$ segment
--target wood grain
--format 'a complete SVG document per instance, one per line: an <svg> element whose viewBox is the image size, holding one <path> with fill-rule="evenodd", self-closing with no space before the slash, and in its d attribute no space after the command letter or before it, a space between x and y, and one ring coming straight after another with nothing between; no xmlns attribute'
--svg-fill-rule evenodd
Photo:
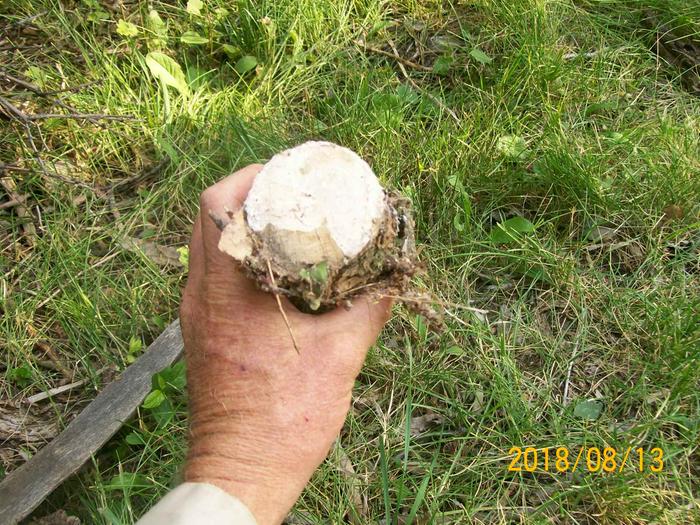
<svg viewBox="0 0 700 525"><path fill-rule="evenodd" d="M0 484L0 525L16 524L33 510L56 488L67 478L78 470L110 437L114 435L133 414L150 390L152 375L170 365L182 355L184 349L178 319L168 326L139 359L131 365L114 381L105 388L61 433L21 467L11 473Z"/></svg>

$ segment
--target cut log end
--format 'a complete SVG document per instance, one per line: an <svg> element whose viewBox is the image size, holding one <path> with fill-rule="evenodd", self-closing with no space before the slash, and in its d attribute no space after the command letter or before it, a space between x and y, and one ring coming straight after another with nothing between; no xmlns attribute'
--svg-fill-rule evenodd
<svg viewBox="0 0 700 525"><path fill-rule="evenodd" d="M268 291L283 291L299 308L306 311L323 311L362 293L378 296L385 294L399 296L409 288L410 279L419 267L413 237L413 223L409 201L384 191L370 166L351 150L328 142L308 142L274 156L257 175L242 208L223 227L219 249L238 260L261 288ZM274 289L270 284L271 272L275 282Z"/></svg>

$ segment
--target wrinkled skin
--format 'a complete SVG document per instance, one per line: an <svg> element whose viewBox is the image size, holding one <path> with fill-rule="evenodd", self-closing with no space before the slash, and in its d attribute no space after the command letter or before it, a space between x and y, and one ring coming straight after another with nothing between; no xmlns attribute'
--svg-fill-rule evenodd
<svg viewBox="0 0 700 525"><path fill-rule="evenodd" d="M303 314L283 298L283 305L299 348L298 354L274 297L261 291L245 277L235 261L217 249L220 232L208 217L210 211L225 217L224 209L236 210L241 206L261 165L250 165L204 191L200 201L200 214L195 222L190 247L190 271L180 310L187 365L190 417L190 445L185 470L185 480L211 483L233 494L245 503L261 525L281 523L317 467L323 461L340 430L349 409L354 381L360 370L367 352L390 315L391 301L356 298L350 310L340 308L321 315Z"/></svg>

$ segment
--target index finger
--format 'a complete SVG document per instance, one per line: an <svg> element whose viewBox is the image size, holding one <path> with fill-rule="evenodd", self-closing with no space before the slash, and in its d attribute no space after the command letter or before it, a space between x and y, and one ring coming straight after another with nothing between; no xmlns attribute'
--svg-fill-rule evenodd
<svg viewBox="0 0 700 525"><path fill-rule="evenodd" d="M207 265L217 265L222 264L229 266L234 262L232 258L219 251L218 244L221 235L221 231L210 217L210 214L226 220L228 211L234 212L241 207L252 185L255 176L262 168L262 164L252 164L232 174L206 189L200 198L201 234Z"/></svg>

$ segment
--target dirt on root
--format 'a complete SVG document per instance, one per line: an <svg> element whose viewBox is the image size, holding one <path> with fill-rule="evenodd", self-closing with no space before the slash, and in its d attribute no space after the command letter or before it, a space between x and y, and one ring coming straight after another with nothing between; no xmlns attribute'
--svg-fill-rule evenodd
<svg viewBox="0 0 700 525"><path fill-rule="evenodd" d="M431 295L417 290L411 281L414 276L424 271L424 267L419 260L414 237L415 227L409 200L397 194L391 193L386 196L386 213L377 235L359 254L338 268L325 263L313 265L293 265L285 264L264 237L248 228L247 234L252 241L252 253L244 258L241 264L246 274L264 291L285 296L300 310L307 313L323 313L341 305L351 306L353 298L362 295L377 299L389 297L404 305L413 312L424 316L434 326L441 325L441 315L434 305L434 300ZM222 230L228 224L216 217L211 217ZM229 220L234 220L234 214L229 214Z"/></svg>

